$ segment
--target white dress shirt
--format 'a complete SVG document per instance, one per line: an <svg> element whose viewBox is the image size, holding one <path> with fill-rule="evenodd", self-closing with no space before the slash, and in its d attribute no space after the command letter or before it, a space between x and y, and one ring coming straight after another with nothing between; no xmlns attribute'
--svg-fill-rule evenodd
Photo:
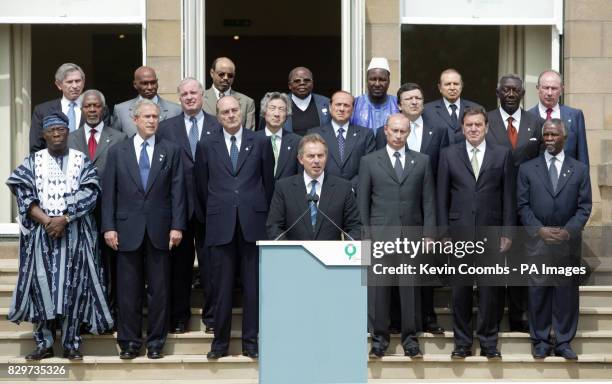
<svg viewBox="0 0 612 384"><path fill-rule="evenodd" d="M201 111L196 115L195 116L198 129L198 138L200 138L202 133L204 118L204 113ZM182 115L184 115L184 119L187 137L189 137L192 124L191 121L191 117L185 114Z"/></svg>
<svg viewBox="0 0 612 384"><path fill-rule="evenodd" d="M456 113L457 115L457 119L459 117L460 105L460 98L459 98L453 103L449 102L446 98L442 97L443 101L446 107L446 109L450 116L451 114L452 116L453 111L451 107L450 108L451 104L453 104L457 106Z"/></svg>
<svg viewBox="0 0 612 384"><path fill-rule="evenodd" d="M410 149L416 152L420 152L422 142L423 126L423 120L421 115L415 121L410 123L411 129L407 142Z"/></svg>
<svg viewBox="0 0 612 384"><path fill-rule="evenodd" d="M339 129L340 129L341 126L344 130L342 134L346 142L348 128L349 126L349 122L347 122L343 125L342 126L340 125L332 119L331 121L332 127L334 131L334 135L337 139Z"/></svg>
<svg viewBox="0 0 612 384"><path fill-rule="evenodd" d="M319 182L317 182L315 187L316 193L319 197L319 201L317 201L317 206L320 200L324 178L324 172L322 172L320 176L315 179ZM305 170L303 174L307 194L311 194L310 193L312 187L311 183L314 179L307 174Z"/></svg>
<svg viewBox="0 0 612 384"><path fill-rule="evenodd" d="M78 129L81 119L81 108L82 106L81 101L81 97L80 97L73 101L76 105L74 106L75 118L75 125L77 129ZM63 96L60 102L61 104L62 111L67 117L70 106L71 101L69 100L64 96Z"/></svg>
<svg viewBox="0 0 612 384"><path fill-rule="evenodd" d="M561 150L557 155L555 155L556 159L555 164L557 171L557 175L559 179L564 159L565 159L564 150ZM544 155L546 160L547 170L549 170L551 165L553 155L545 151Z"/></svg>
<svg viewBox="0 0 612 384"><path fill-rule="evenodd" d="M559 119L561 118L560 111L560 107L558 103L552 108L551 117L551 118L555 118ZM548 108L540 103L539 101L538 105L538 109L540 116L544 119L546 119L547 115L546 111Z"/></svg>
<svg viewBox="0 0 612 384"><path fill-rule="evenodd" d="M479 168L481 170L484 157L484 155L486 148L486 140L484 140L476 147L475 147L466 140L466 146L468 157L471 163L472 157L473 156L472 149L475 148L479 150L476 153Z"/></svg>
<svg viewBox="0 0 612 384"><path fill-rule="evenodd" d="M145 141L138 133L134 135L134 146L136 158L139 165L140 159L140 155L142 148L142 143ZM155 134L146 140L148 144L146 149L150 165L153 161L153 154L155 143Z"/></svg>
<svg viewBox="0 0 612 384"><path fill-rule="evenodd" d="M305 111L308 107L310 103L312 98L312 94L309 94L306 98L302 99L298 97L293 94L291 94L291 96L292 100L295 104L301 111Z"/></svg>
<svg viewBox="0 0 612 384"><path fill-rule="evenodd" d="M88 145L90 136L90 133L92 128L96 130L96 133L94 134L94 138L97 144L99 141L101 136L101 132L104 127L104 123L102 120L97 126L93 127L90 127L86 122L83 126L84 131L85 135L85 141L86 145Z"/></svg>
<svg viewBox="0 0 612 384"><path fill-rule="evenodd" d="M220 92L213 84L212 88L216 96L217 100L219 99ZM224 92L225 97L226 96L231 95L231 87Z"/></svg>
<svg viewBox="0 0 612 384"><path fill-rule="evenodd" d="M499 109L501 116L505 126L506 130L508 129L508 121L507 121L510 116L514 119L512 123L516 130L518 135L520 125L521 115L521 108L518 108L512 115L509 115L500 105Z"/></svg>
<svg viewBox="0 0 612 384"><path fill-rule="evenodd" d="M271 137L272 135L276 135L278 140L277 145L280 145L280 140L282 140L282 136L283 130L281 127L276 133L273 133L266 125L265 130L265 134L267 137Z"/></svg>
<svg viewBox="0 0 612 384"><path fill-rule="evenodd" d="M386 145L386 149L391 162L392 168L393 166L394 168L396 159L394 155L396 151L400 153L400 160L402 167L402 169L405 169L405 164L406 158L405 153L405 149L404 145L401 149L397 150L394 149L388 145Z"/></svg>
<svg viewBox="0 0 612 384"><path fill-rule="evenodd" d="M231 157L231 136L235 136L236 138L236 142L235 142L238 149L240 152L241 146L242 136L243 130L242 125L239 130L234 135L230 135L224 128L223 131L224 137L228 153Z"/></svg>

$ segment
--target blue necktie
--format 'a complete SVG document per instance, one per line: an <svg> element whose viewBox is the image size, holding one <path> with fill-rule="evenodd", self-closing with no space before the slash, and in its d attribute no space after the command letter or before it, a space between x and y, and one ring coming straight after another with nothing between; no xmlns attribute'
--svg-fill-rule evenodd
<svg viewBox="0 0 612 384"><path fill-rule="evenodd" d="M338 142L339 151L340 157L340 161L343 162L344 160L345 139L343 135L344 131L344 130L341 126L338 130L337 140Z"/></svg>
<svg viewBox="0 0 612 384"><path fill-rule="evenodd" d="M148 145L146 141L142 143L141 153L140 151L139 167L140 175L142 183L143 188L146 192L148 178L150 169L150 162L148 154L146 149Z"/></svg>
<svg viewBox="0 0 612 384"><path fill-rule="evenodd" d="M189 140L192 156L192 158L195 158L195 153L197 144L199 139L198 130L197 120L196 117L191 117L190 120L192 124L189 133Z"/></svg>
<svg viewBox="0 0 612 384"><path fill-rule="evenodd" d="M75 109L76 103L74 102L70 102L69 106L68 115L67 114L69 121L69 131L71 132L76 130L76 120Z"/></svg>
<svg viewBox="0 0 612 384"><path fill-rule="evenodd" d="M316 224L317 212L317 206L316 202L312 201L310 203L310 213L311 223L314 231L314 229ZM316 188L317 180L315 179L311 181L311 189L309 195L311 196L315 196L316 194Z"/></svg>
<svg viewBox="0 0 612 384"><path fill-rule="evenodd" d="M396 151L394 154L395 160L394 169L396 173L398 179L401 183L403 173L403 169L400 158L401 158L401 154L400 153Z"/></svg>
<svg viewBox="0 0 612 384"><path fill-rule="evenodd" d="M236 144L236 138L235 136L231 136L230 141L231 139L230 153L230 157L233 168L234 173L236 172L239 152L238 148Z"/></svg>
<svg viewBox="0 0 612 384"><path fill-rule="evenodd" d="M558 183L558 177L557 168L555 164L555 162L557 159L554 155L551 159L551 161L549 169L549 176L553 187L553 191L556 191Z"/></svg>

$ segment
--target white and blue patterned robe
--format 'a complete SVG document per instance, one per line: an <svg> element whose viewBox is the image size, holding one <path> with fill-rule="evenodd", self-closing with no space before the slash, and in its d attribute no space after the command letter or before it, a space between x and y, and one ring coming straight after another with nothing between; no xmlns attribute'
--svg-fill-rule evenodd
<svg viewBox="0 0 612 384"><path fill-rule="evenodd" d="M64 172L59 166L56 160L44 149L29 156L9 177L7 184L17 199L21 231L18 278L8 318L12 322L26 321L37 323L61 318L68 321L69 327L78 327L84 323L89 333L100 334L112 328L113 322L108 306L98 245L98 234L93 213L100 188L95 166L81 152L70 149L64 160ZM57 239L48 235L43 226L29 217L28 212L34 202L49 216L59 216L67 213L72 220L65 228L64 237ZM77 328L71 329L78 335Z"/></svg>

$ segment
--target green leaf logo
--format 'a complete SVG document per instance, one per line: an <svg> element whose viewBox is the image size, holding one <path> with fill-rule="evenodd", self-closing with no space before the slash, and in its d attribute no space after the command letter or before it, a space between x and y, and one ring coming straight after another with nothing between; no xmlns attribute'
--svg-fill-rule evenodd
<svg viewBox="0 0 612 384"><path fill-rule="evenodd" d="M351 260L352 256L354 256L357 251L356 247L352 244L348 244L347 246L346 244L345 251L344 249L346 255L348 256L349 260Z"/></svg>

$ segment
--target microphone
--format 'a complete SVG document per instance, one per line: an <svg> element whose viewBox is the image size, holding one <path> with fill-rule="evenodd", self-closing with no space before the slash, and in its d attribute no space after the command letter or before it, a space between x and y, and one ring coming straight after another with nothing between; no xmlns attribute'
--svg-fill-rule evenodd
<svg viewBox="0 0 612 384"><path fill-rule="evenodd" d="M338 229L351 241L355 241L352 237L339 226L323 211L318 207L317 206L317 211L323 215L326 218ZM319 196L315 194L316 195L312 196L313 200L315 203L319 201Z"/></svg>
<svg viewBox="0 0 612 384"><path fill-rule="evenodd" d="M312 195L308 194L307 193L306 198L308 202L308 207L294 222L291 226L276 237L273 241L277 241L287 233L303 218L306 213L310 212L310 203L312 202L317 203L319 199L318 195Z"/></svg>

